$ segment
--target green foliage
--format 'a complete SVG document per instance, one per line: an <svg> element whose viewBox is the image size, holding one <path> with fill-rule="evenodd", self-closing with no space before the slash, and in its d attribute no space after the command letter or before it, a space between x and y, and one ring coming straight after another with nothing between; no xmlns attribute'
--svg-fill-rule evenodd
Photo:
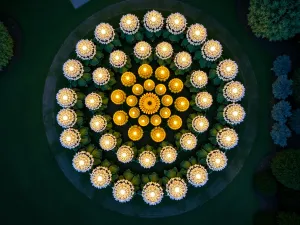
<svg viewBox="0 0 300 225"><path fill-rule="evenodd" d="M271 130L270 134L273 140L274 144L278 145L282 147L288 146L287 145L287 140L290 136L291 138L291 132L289 128L284 124L277 123L274 123L273 127L272 125L272 130Z"/></svg>
<svg viewBox="0 0 300 225"><path fill-rule="evenodd" d="M250 0L250 4L248 18L248 23L255 35L258 37L266 38L271 41L275 41L286 40L292 37L296 34L300 32L300 6L299 1L291 0L254 0Z"/></svg>
<svg viewBox="0 0 300 225"><path fill-rule="evenodd" d="M293 78L293 97L297 104L298 103L300 106L300 68L296 69L293 73L292 80Z"/></svg>
<svg viewBox="0 0 300 225"><path fill-rule="evenodd" d="M280 225L299 225L300 223L300 216L297 214L293 212L279 212L277 216L277 224Z"/></svg>
<svg viewBox="0 0 300 225"><path fill-rule="evenodd" d="M276 194L277 190L277 184L276 180L272 174L271 171L267 170L269 171L263 171L259 172L254 175L254 186L256 190L260 193L265 196L272 196Z"/></svg>
<svg viewBox="0 0 300 225"><path fill-rule="evenodd" d="M4 23L0 22L0 71L6 66L7 66L13 55L13 41L7 29L3 24Z"/></svg>
<svg viewBox="0 0 300 225"><path fill-rule="evenodd" d="M298 150L294 150L290 149L288 150L284 150L280 152L277 152L276 156L273 159L271 165L272 172L276 179L285 186L292 189L296 190L300 190L300 175L299 177L300 171L300 151Z"/></svg>

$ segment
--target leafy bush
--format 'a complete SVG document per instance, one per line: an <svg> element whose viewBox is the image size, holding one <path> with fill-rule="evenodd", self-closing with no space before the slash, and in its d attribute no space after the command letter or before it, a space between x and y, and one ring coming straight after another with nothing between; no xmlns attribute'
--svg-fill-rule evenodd
<svg viewBox="0 0 300 225"><path fill-rule="evenodd" d="M292 189L296 190L300 190L300 175L299 177L300 171L300 150L295 150L290 149L279 152L277 152L275 156L272 160L271 165L272 172L276 179L285 186Z"/></svg>
<svg viewBox="0 0 300 225"><path fill-rule="evenodd" d="M283 56L278 56L273 63L273 67L272 69L274 72L276 76L286 76L291 70L291 62L290 57L286 55L281 55Z"/></svg>
<svg viewBox="0 0 300 225"><path fill-rule="evenodd" d="M300 68L296 69L293 73L292 80L293 78L293 97L295 101L299 104L300 104Z"/></svg>
<svg viewBox="0 0 300 225"><path fill-rule="evenodd" d="M287 146L287 140L290 136L291 138L291 132L289 128L284 124L275 123L272 127L271 133L270 133L274 143L275 144L280 146L283 147Z"/></svg>
<svg viewBox="0 0 300 225"><path fill-rule="evenodd" d="M280 225L300 225L300 216L297 214L293 212L279 212L277 216L277 224Z"/></svg>
<svg viewBox="0 0 300 225"><path fill-rule="evenodd" d="M13 41L5 26L0 21L0 71L8 64L13 55Z"/></svg>
<svg viewBox="0 0 300 225"><path fill-rule="evenodd" d="M292 94L292 80L288 80L287 76L285 75L286 76L281 76L277 78L275 82L274 82L272 86L273 94L276 99L280 99L283 100L287 98L288 96Z"/></svg>
<svg viewBox="0 0 300 225"><path fill-rule="evenodd" d="M250 0L250 4L248 18L248 23L254 33L258 37L266 38L271 41L275 41L286 40L292 37L296 34L300 32L300 5L298 1L292 0Z"/></svg>
<svg viewBox="0 0 300 225"><path fill-rule="evenodd" d="M293 111L292 114L292 115L289 120L289 125L293 131L297 134L300 134L300 109L297 109Z"/></svg>
<svg viewBox="0 0 300 225"><path fill-rule="evenodd" d="M272 174L271 171L263 171L256 173L254 176L254 185L255 189L263 195L268 196L272 196L276 194L277 190L277 184L276 180Z"/></svg>
<svg viewBox="0 0 300 225"><path fill-rule="evenodd" d="M272 106L273 107L271 113L272 114L272 118L279 123L282 124L286 123L288 117L290 117L292 115L291 110L291 106L289 102L285 101L281 101Z"/></svg>

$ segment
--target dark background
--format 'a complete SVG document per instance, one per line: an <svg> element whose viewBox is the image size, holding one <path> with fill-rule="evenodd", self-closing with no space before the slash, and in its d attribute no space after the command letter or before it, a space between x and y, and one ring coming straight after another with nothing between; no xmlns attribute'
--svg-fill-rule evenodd
<svg viewBox="0 0 300 225"><path fill-rule="evenodd" d="M14 35L17 41L15 56L11 64L5 71L0 73L1 127L0 169L1 173L0 197L0 206L1 224L129 224L191 224L214 225L220 224L243 225L252 225L252 215L258 209L259 205L252 187L252 176L261 158L271 150L271 143L269 133L269 123L271 100L271 69L272 62L277 55L284 53L291 54L293 60L298 50L292 46L293 40L289 42L271 43L267 41L257 39L250 31L246 24L247 0L192 0L183 2L201 9L215 18L236 38L251 62L259 87L259 119L258 134L254 146L240 173L224 191L201 207L182 215L160 219L142 219L120 215L97 206L77 190L64 176L60 170L49 148L45 134L42 116L42 97L45 79L54 56L70 32L85 19L102 8L118 1L104 0L93 0L76 10L68 0L0 0L0 18L17 24Z"/></svg>

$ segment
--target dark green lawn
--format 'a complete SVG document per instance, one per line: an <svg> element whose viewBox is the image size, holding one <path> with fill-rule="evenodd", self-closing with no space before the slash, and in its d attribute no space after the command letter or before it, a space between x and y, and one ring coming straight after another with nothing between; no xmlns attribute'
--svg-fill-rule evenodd
<svg viewBox="0 0 300 225"><path fill-rule="evenodd" d="M22 48L21 55L15 64L5 73L0 73L1 119L1 148L0 152L1 182L1 224L93 224L190 224L213 225L221 224L242 225L252 225L252 215L258 208L258 202L252 187L252 175L261 158L271 150L271 142L269 134L269 114L271 103L271 73L270 68L275 55L280 54L282 50L275 51L276 45L260 41L254 37L240 19L235 0L197 0L183 1L193 6L200 8L217 19L238 41L249 58L258 82L258 90L260 98L259 109L257 136L254 146L240 173L224 191L201 207L195 210L179 216L156 220L148 220L122 216L96 206L87 198L73 187L60 170L49 148L44 130L42 114L42 98L45 80L54 56L70 32L85 19L107 5L117 2L113 0L93 0L76 11L68 0L1 0L0 7L0 12L12 16L19 24L22 30Z"/></svg>

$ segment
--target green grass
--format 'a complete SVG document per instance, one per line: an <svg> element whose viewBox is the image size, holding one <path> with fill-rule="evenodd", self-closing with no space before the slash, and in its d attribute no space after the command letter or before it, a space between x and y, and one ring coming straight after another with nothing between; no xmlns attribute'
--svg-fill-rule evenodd
<svg viewBox="0 0 300 225"><path fill-rule="evenodd" d="M105 0L99 1L94 0L80 8L76 11L68 0L39 1L35 0L10 0L1 2L0 11L12 16L20 25L23 35L21 56L8 72L0 74L0 94L2 102L1 113L1 138L0 164L2 177L1 186L1 207L3 224L18 224L22 223L41 224L138 224L190 224L195 223L205 225L225 224L238 225L252 225L252 216L258 207L257 200L253 191L252 182L252 175L259 161L271 148L271 143L269 133L269 126L271 91L271 73L270 68L273 59L278 52L269 53L263 43L258 41L239 20L235 0L196 0L184 1L191 5L202 9L217 19L238 41L249 58L257 78L259 87L258 91L260 96L257 135L255 144L241 171L227 188L217 196L201 207L182 215L158 220L151 219L147 220L123 216L98 207L73 187L60 170L49 148L44 129L42 114L42 98L45 80L54 56L70 32L85 19L107 5L117 2Z"/></svg>

